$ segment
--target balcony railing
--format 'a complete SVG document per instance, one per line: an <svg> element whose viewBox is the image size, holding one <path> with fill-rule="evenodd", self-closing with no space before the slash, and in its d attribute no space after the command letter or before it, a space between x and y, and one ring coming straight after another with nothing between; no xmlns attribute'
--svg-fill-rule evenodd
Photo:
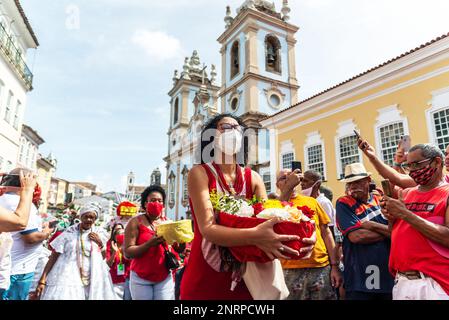
<svg viewBox="0 0 449 320"><path fill-rule="evenodd" d="M17 74L21 78L25 85L28 90L32 90L33 75L22 57L22 52L15 45L12 40L11 36L9 36L6 30L2 24L0 24L0 51L5 57L13 67Z"/></svg>

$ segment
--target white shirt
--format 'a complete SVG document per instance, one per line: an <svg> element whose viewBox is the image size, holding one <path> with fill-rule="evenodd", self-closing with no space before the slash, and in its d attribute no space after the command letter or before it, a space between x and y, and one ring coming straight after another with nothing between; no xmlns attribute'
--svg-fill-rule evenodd
<svg viewBox="0 0 449 320"><path fill-rule="evenodd" d="M13 242L12 237L11 239L10 233L0 233L0 289L8 289L10 285L11 260L11 249Z"/></svg>
<svg viewBox="0 0 449 320"><path fill-rule="evenodd" d="M31 209L28 223L26 229L20 232L12 232L11 234L13 241L11 252L11 263L12 261L11 275L18 275L31 273L35 271L42 248L42 243L28 244L23 240L22 235L42 231L42 220L38 213L38 211L34 205L31 205ZM5 194L0 197L0 206L14 212L17 208L20 200L20 196L15 194Z"/></svg>
<svg viewBox="0 0 449 320"><path fill-rule="evenodd" d="M320 193L320 194L316 199L319 203L325 212L328 216L331 221L328 225L329 226L334 226L335 222L335 218L336 212L331 201L322 193Z"/></svg>

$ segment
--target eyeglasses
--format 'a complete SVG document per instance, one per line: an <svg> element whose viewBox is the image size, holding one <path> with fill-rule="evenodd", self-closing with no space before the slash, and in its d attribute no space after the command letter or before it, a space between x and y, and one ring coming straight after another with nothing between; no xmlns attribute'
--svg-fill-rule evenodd
<svg viewBox="0 0 449 320"><path fill-rule="evenodd" d="M420 161L409 163L405 163L401 164L401 167L404 169L413 171L414 170L420 169L421 165L422 164L429 161L433 161L435 159L433 158L428 158Z"/></svg>
<svg viewBox="0 0 449 320"><path fill-rule="evenodd" d="M242 126L238 124L234 124L224 123L219 125L219 129L224 130L222 131L232 130L236 130L240 132L244 131L243 130Z"/></svg>

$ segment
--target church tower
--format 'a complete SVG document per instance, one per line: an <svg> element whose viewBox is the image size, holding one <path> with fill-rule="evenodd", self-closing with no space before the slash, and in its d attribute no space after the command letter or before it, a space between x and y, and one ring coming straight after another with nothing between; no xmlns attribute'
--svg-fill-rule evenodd
<svg viewBox="0 0 449 320"><path fill-rule="evenodd" d="M222 68L222 86L219 93L221 112L232 113L240 117L253 134L251 138L248 163L251 167L261 175L268 188L271 174L269 170L270 156L270 134L260 125L260 121L266 117L291 106L298 102L298 92L299 88L296 74L295 37L299 27L289 23L289 14L291 10L287 0L282 0L282 6L280 11L276 10L275 2L264 0L247 0L236 10L237 15L233 17L229 5L226 9L225 24L225 30L217 40L221 44Z"/></svg>
<svg viewBox="0 0 449 320"><path fill-rule="evenodd" d="M161 186L161 173L159 169L160 168L156 168L152 173L150 179L150 185L156 185Z"/></svg>
<svg viewBox="0 0 449 320"><path fill-rule="evenodd" d="M190 58L186 56L181 74L175 69L173 80L173 86L169 93L171 113L168 135L168 155L163 159L166 163L167 175L166 187L167 195L167 216L175 220L185 217L188 210L187 175L194 163L193 155L193 142L201 130L204 123L212 116L218 113L217 105L219 88L215 82L217 75L216 67L212 65L208 67L200 62L199 53L195 50Z"/></svg>
<svg viewBox="0 0 449 320"><path fill-rule="evenodd" d="M217 40L221 44L222 66L222 85L219 95L221 102L222 112L230 112L239 116L260 113L267 115L273 114L298 102L298 83L296 75L295 50L296 39L295 35L299 28L289 23L289 9L288 0L283 0L281 12L277 11L274 3L266 0L247 0L237 10L237 15L232 18L230 6L227 7L225 20L226 28L224 32Z"/></svg>
<svg viewBox="0 0 449 320"><path fill-rule="evenodd" d="M130 195L132 193L135 182L135 175L132 171L128 174L127 179L127 184L126 195Z"/></svg>

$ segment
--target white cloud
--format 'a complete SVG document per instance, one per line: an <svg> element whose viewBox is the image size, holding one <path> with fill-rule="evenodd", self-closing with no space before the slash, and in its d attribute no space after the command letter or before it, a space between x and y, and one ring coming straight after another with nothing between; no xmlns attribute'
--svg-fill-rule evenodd
<svg viewBox="0 0 449 320"><path fill-rule="evenodd" d="M180 41L176 38L162 31L153 31L142 29L137 29L131 39L132 43L144 49L147 55L151 59L156 60L156 62L161 62L173 59L178 59L182 58L183 54L183 50Z"/></svg>

